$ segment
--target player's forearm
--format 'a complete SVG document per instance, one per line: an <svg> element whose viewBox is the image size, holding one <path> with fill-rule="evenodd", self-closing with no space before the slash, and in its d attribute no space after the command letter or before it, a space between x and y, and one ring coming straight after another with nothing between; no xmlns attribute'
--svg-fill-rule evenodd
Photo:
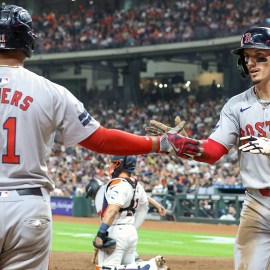
<svg viewBox="0 0 270 270"><path fill-rule="evenodd" d="M212 164L219 160L223 155L228 153L228 149L226 147L219 143L213 140L208 138L207 140L203 140L201 147L204 149L201 156L197 157L194 158L194 160L207 163Z"/></svg>
<svg viewBox="0 0 270 270"><path fill-rule="evenodd" d="M103 242L108 234L108 232L107 231L112 224L116 217L120 209L120 206L116 205L109 204L106 209L104 215L102 219L102 223L100 227L99 228L97 235L95 238L94 243L93 243L95 247L99 248L99 246L102 246Z"/></svg>
<svg viewBox="0 0 270 270"><path fill-rule="evenodd" d="M159 152L159 137L145 136L140 136L125 132L120 130L112 129L107 129L101 126L90 136L80 143L83 147L99 153L114 155L132 155L147 154L151 152Z"/></svg>
<svg viewBox="0 0 270 270"><path fill-rule="evenodd" d="M118 214L121 207L119 205L109 204L107 208L106 209L106 213L105 211L104 215L102 219L102 222L110 226L111 226L117 215Z"/></svg>

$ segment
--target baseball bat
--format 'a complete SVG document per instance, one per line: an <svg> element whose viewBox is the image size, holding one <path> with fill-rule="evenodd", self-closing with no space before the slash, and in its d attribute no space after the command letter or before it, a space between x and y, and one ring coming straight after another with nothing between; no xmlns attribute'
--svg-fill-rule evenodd
<svg viewBox="0 0 270 270"><path fill-rule="evenodd" d="M96 264L96 261L99 249L96 248L94 254L94 256L92 262L94 264Z"/></svg>

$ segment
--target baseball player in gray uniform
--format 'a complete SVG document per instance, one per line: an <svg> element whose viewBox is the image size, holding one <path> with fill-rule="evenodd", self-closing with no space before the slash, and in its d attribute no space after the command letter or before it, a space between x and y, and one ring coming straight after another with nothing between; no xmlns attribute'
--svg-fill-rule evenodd
<svg viewBox="0 0 270 270"><path fill-rule="evenodd" d="M63 132L64 143L68 146L79 144L84 147L97 152L113 155L129 155L144 154L155 152L180 156L187 146L192 148L190 143L184 144L177 133L180 126L159 137L139 136L118 130L104 128L85 110L84 105L65 88L53 83L41 76L29 71L23 67L25 59L31 56L34 50L36 38L33 30L31 16L24 8L13 5L1 5L0 11L0 142L0 265L0 269L16 270L29 269L43 270L48 269L51 242L52 222L49 192L54 189L54 184L48 173L46 162L51 151L56 130ZM197 142L193 140L194 147L190 153L197 153Z"/></svg>
<svg viewBox="0 0 270 270"><path fill-rule="evenodd" d="M143 187L132 175L136 169L136 156L113 156L110 161L110 173L113 179L105 185L101 186L96 180L92 180L86 188L87 196L95 200L95 204L97 212L101 217L102 223L93 244L96 248L100 249L98 253L98 264L95 269L108 269L115 270L128 269L133 270L137 269L161 270L168 270L164 257L158 256L148 261L135 263L135 256L137 243L138 239L137 230L143 222L148 210L148 199ZM109 239L113 239L116 241L111 249L102 245Z"/></svg>
<svg viewBox="0 0 270 270"><path fill-rule="evenodd" d="M270 133L270 28L262 27L254 27L246 31L241 38L241 46L231 52L239 56L237 63L241 75L244 79L249 76L254 85L242 93L231 98L224 106L221 112L220 118L213 132L208 139L200 141L203 152L197 155L189 157L196 160L212 164L218 160L231 149L232 145L239 145L240 175L243 183L247 190L246 195L241 214L240 223L235 243L234 261L236 270L264 270L268 269L270 262L270 176L270 142L268 138ZM151 122L156 126L166 130L166 126L160 123Z"/></svg>

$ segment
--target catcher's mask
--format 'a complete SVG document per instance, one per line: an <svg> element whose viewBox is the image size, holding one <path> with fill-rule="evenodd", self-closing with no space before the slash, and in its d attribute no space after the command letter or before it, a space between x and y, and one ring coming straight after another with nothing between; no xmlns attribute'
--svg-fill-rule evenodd
<svg viewBox="0 0 270 270"><path fill-rule="evenodd" d="M238 55L239 57L237 61L237 66L239 71L242 78L245 78L249 76L249 72L247 67L246 62L244 55L244 49L247 48L256 48L260 49L269 50L270 48L270 28L264 27L255 27L246 31L243 35L241 39L241 44L239 48L233 50L232 53ZM265 57L261 58L256 58L257 63L258 62L265 62L269 60Z"/></svg>
<svg viewBox="0 0 270 270"><path fill-rule="evenodd" d="M95 179L91 179L89 183L87 185L85 189L86 194L86 198L90 198L94 200L97 193L102 184L100 180Z"/></svg>
<svg viewBox="0 0 270 270"><path fill-rule="evenodd" d="M109 171L110 169L110 175L114 178L118 177L121 172L124 171L131 173L135 173L137 159L136 156L113 156L110 161L110 166Z"/></svg>

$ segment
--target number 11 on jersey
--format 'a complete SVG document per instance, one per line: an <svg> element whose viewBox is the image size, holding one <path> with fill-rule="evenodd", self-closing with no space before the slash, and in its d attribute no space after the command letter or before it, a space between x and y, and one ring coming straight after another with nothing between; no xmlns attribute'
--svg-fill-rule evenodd
<svg viewBox="0 0 270 270"><path fill-rule="evenodd" d="M4 163L19 164L20 162L20 156L15 154L16 138L16 118L14 117L9 117L4 123L3 127L7 132L7 153L2 155L2 162Z"/></svg>

